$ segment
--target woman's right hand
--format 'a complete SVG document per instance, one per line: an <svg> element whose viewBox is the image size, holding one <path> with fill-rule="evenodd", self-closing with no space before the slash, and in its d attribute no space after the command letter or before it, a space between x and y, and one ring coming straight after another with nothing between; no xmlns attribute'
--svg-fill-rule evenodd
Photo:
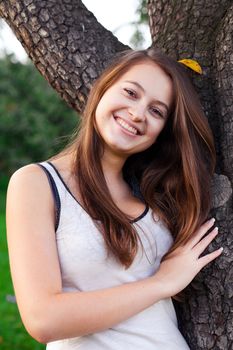
<svg viewBox="0 0 233 350"><path fill-rule="evenodd" d="M174 296L186 287L190 283L200 270L210 262L218 257L222 252L224 248L220 248L212 252L200 257L200 256L216 236L218 232L218 228L214 228L209 234L205 236L206 232L214 225L214 219L211 219L203 224L194 234L185 245L179 247L170 253L161 263L159 268L154 277L159 284L160 285L163 298Z"/></svg>

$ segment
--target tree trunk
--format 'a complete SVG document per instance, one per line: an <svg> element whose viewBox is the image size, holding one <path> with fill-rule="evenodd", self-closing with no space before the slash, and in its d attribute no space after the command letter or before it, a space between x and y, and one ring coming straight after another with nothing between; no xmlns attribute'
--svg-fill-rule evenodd
<svg viewBox="0 0 233 350"><path fill-rule="evenodd" d="M198 60L204 71L202 77L190 72L193 80L200 94L206 114L215 136L217 155L217 167L213 182L214 190L212 215L216 217L220 233L210 249L221 245L225 248L223 255L203 270L188 288L185 302L177 306L178 314L182 330L192 350L206 349L223 350L233 350L233 218L232 195L233 169L233 102L232 98L233 84L233 7L232 0L148 0L148 8L153 45L157 46L176 59L193 58ZM92 83L116 52L127 48L114 37L112 33L106 30L85 7L80 0L1 0L0 5L0 14L11 27L37 68L53 87L69 105L78 111L82 110Z"/></svg>
<svg viewBox="0 0 233 350"><path fill-rule="evenodd" d="M204 74L200 76L191 72L193 81L200 95L206 115L214 133L217 153L217 164L216 173L213 180L214 191L212 215L216 217L220 233L210 249L219 246L225 247L223 255L199 274L187 290L186 302L177 306L183 332L193 350L202 349L227 350L233 349L233 217L232 194L233 172L233 57L233 7L232 0L192 0L180 1L148 0L148 7L149 19L153 45L159 47L165 52L176 59L189 58L196 59L202 66Z"/></svg>

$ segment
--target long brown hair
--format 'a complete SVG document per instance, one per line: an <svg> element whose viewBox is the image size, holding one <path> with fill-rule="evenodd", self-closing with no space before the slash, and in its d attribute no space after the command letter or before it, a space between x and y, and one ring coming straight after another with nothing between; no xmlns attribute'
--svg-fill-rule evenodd
<svg viewBox="0 0 233 350"><path fill-rule="evenodd" d="M73 169L84 207L98 226L103 236L108 253L113 255L117 260L127 268L131 265L137 252L140 239L131 221L115 204L112 199L105 180L101 165L101 157L103 153L103 141L98 133L95 121L95 112L98 104L105 91L111 86L129 69L137 63L148 61L153 62L159 66L172 80L174 95L173 106L164 128L153 145L148 149L140 153L129 156L123 168L123 173L126 180L133 178L137 180L144 200L160 217L174 236L174 244L171 250L185 243L194 232L207 218L210 208L211 200L210 185L215 163L215 152L212 134L196 93L188 77L184 67L156 49L151 49L138 51L129 50L120 54L115 61L104 71L91 90L76 139L72 146L76 153L75 163Z"/></svg>

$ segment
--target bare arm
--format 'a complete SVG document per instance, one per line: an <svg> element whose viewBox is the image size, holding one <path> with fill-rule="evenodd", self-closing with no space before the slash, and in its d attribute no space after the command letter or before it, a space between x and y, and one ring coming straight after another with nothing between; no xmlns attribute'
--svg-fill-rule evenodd
<svg viewBox="0 0 233 350"><path fill-rule="evenodd" d="M214 237L214 233L208 235L204 243L198 243L205 232L211 227L210 223L205 225L185 247L173 253L171 257L163 262L155 276L139 281L97 291L62 293L61 276L57 252L54 228L54 203L46 176L38 166L31 165L21 169L13 175L9 185L7 199L7 232L11 271L18 305L22 319L29 333L37 340L45 343L50 341L78 336L96 332L109 328L129 318L162 299L175 294L182 290L207 263L217 257L222 252L216 251L210 254L203 260L197 258Z"/></svg>

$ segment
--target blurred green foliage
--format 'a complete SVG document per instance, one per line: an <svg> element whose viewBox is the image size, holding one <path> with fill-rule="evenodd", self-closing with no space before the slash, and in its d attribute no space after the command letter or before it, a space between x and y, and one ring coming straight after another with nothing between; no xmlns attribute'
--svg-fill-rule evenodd
<svg viewBox="0 0 233 350"><path fill-rule="evenodd" d="M0 60L0 174L10 174L16 169L25 164L44 160L53 155L63 148L69 136L77 126L78 120L77 113L67 106L66 104L48 84L31 63L23 64L14 61L13 56L10 55Z"/></svg>
<svg viewBox="0 0 233 350"><path fill-rule="evenodd" d="M133 34L130 40L130 43L134 49L140 49L142 46L144 42L144 36L142 28L142 25L149 25L149 20L147 8L147 0L138 0L138 4L135 13L137 14L138 18L138 20L137 21L133 23L135 27L134 33Z"/></svg>
<svg viewBox="0 0 233 350"><path fill-rule="evenodd" d="M139 0L139 2L138 6L136 10L136 12L139 16L139 22L142 23L148 23L149 16L148 18L147 4L148 0Z"/></svg>

